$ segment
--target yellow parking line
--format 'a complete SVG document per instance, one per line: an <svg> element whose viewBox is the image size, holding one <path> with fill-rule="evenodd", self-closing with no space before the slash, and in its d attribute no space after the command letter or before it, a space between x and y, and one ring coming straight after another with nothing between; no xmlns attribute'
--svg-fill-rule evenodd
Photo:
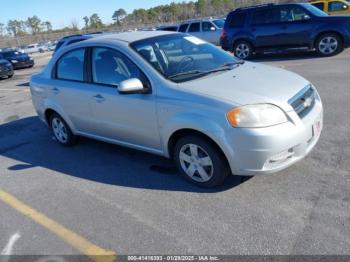
<svg viewBox="0 0 350 262"><path fill-rule="evenodd" d="M0 200L22 214L49 230L70 245L78 250L83 254L89 257L96 262L110 262L115 261L116 257L116 253L112 251L104 249L95 245L77 234L71 231L63 226L20 201L10 194L0 190Z"/></svg>

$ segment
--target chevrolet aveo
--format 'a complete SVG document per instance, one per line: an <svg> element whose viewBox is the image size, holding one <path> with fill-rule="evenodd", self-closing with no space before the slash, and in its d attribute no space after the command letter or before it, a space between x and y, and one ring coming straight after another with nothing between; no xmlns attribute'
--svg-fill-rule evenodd
<svg viewBox="0 0 350 262"><path fill-rule="evenodd" d="M273 173L284 169L305 157L312 149L319 139L322 127L323 110L319 94L311 83L294 73L264 65L240 61L228 53L195 37L183 34L157 31L159 32L136 32L104 35L73 44L58 51L43 71L32 77L30 84L33 103L39 116L52 130L57 141L66 146L74 145L79 135L137 149L174 159L178 168L185 178L199 186L210 187L222 184L228 175L256 175Z"/></svg>

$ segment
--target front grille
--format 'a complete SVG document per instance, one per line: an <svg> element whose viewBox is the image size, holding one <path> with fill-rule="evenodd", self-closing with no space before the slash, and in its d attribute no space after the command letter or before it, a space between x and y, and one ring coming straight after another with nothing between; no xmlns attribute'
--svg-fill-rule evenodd
<svg viewBox="0 0 350 262"><path fill-rule="evenodd" d="M310 85L308 85L288 101L295 111L301 118L303 117L314 107L316 98L316 93L314 88Z"/></svg>

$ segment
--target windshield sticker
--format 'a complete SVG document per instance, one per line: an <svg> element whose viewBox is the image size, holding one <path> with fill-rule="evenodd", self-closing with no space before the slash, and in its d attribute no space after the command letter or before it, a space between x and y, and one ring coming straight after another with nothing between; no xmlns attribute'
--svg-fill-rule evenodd
<svg viewBox="0 0 350 262"><path fill-rule="evenodd" d="M196 37L192 36L188 36L184 37L185 39L196 45L205 44L206 42Z"/></svg>

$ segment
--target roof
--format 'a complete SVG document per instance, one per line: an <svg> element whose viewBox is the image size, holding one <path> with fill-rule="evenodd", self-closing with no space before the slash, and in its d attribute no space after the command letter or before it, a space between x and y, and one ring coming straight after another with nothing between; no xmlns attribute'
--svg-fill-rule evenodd
<svg viewBox="0 0 350 262"><path fill-rule="evenodd" d="M115 33L109 34L105 34L94 38L94 39L113 40L117 40L131 43L136 41L154 37L159 36L172 34L176 34L178 32L162 31L135 31L131 32Z"/></svg>

